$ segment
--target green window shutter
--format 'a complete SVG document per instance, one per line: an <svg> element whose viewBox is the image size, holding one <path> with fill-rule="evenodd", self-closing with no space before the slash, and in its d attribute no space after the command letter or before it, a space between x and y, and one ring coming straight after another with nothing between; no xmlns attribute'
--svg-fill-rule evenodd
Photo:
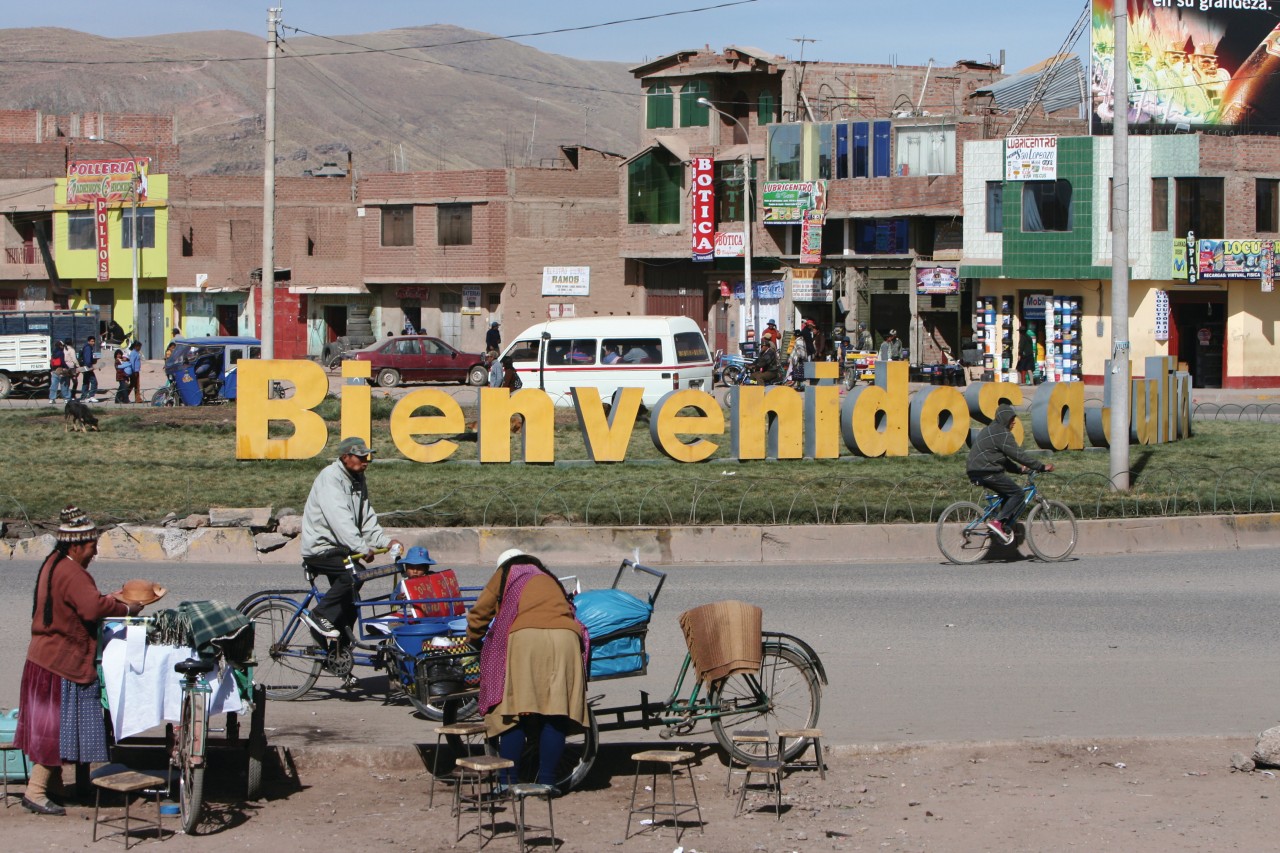
<svg viewBox="0 0 1280 853"><path fill-rule="evenodd" d="M646 108L648 129L673 127L673 101L670 86L664 83L650 85L647 91Z"/></svg>
<svg viewBox="0 0 1280 853"><path fill-rule="evenodd" d="M710 110L698 103L698 99L708 97L708 85L703 81L696 80L687 82L680 93L680 127L705 127L709 125Z"/></svg>
<svg viewBox="0 0 1280 853"><path fill-rule="evenodd" d="M775 98L772 92L762 92L759 97L757 107L757 124L762 126L777 121L775 114L777 108Z"/></svg>

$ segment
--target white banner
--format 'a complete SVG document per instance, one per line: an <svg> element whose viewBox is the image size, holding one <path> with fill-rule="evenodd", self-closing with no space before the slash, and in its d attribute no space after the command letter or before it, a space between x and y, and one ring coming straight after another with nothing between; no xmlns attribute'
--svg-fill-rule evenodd
<svg viewBox="0 0 1280 853"><path fill-rule="evenodd" d="M1005 181L1056 180L1057 150L1057 136L1016 136L1005 138Z"/></svg>

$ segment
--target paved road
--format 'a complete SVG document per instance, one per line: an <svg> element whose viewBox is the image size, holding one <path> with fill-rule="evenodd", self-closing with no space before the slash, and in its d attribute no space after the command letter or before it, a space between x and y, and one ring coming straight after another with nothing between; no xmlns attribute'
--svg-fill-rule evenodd
<svg viewBox="0 0 1280 853"><path fill-rule="evenodd" d="M833 744L1050 737L1253 735L1280 719L1276 611L1280 596L1279 549L1227 554L1169 554L1082 559L1055 566L1026 562L957 569L939 564L735 566L672 567L658 604L648 643L654 660L648 676L593 684L610 705L635 702L642 688L658 698L668 693L684 647L676 617L686 608L725 598L747 599L764 607L766 629L792 632L814 644L832 680L823 696L822 724ZM355 743L392 746L433 740L430 724L415 718L407 705L384 706L374 697L340 699L322 689L307 701L273 704L268 715L274 744L286 745ZM267 566L94 564L93 570L104 589L141 574L170 586L169 605L190 598L217 598L233 603L257 588L297 585L297 569ZM13 617L0 628L0 708L16 703L35 564L16 562L6 565L0 602ZM609 584L612 568L580 569L585 589ZM464 585L478 585L488 578L485 567L459 567ZM644 740L654 733L633 732L605 737ZM321 688L335 688L336 679L321 679Z"/></svg>

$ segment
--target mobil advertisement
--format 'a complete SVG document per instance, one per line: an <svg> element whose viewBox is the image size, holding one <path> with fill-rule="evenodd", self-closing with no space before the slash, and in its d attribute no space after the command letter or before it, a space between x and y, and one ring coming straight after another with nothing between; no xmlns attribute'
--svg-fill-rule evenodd
<svg viewBox="0 0 1280 853"><path fill-rule="evenodd" d="M1129 85L1128 122L1132 125L1165 125L1181 130L1226 126L1259 129L1275 126L1280 118L1280 23L1269 0L1129 0L1127 28ZM1113 81L1116 64L1113 0L1092 0L1091 61L1092 121L1095 132L1110 127L1116 116Z"/></svg>

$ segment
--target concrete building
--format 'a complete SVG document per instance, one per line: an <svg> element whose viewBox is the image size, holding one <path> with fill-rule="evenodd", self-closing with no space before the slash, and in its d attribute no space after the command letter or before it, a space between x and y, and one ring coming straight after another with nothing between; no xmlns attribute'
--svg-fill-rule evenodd
<svg viewBox="0 0 1280 853"><path fill-rule="evenodd" d="M1273 387L1280 383L1280 299L1272 290L1265 248L1280 228L1280 139L1268 136L1175 134L1130 137L1129 287L1131 355L1135 371L1141 373L1144 356L1172 355L1191 373L1195 387ZM1003 140L973 141L966 146L965 196L972 200L965 221L963 276L978 280L977 292L1000 330L992 339L999 345L990 360L997 373L1015 368L1020 348L1035 346L1037 368L1046 378L1073 377L1100 384L1111 345L1110 317L1112 137L1069 137L1057 139L1057 171L1055 181L1005 181ZM1187 259L1186 242L1189 232L1197 239L1227 242L1200 246L1204 259Z"/></svg>

